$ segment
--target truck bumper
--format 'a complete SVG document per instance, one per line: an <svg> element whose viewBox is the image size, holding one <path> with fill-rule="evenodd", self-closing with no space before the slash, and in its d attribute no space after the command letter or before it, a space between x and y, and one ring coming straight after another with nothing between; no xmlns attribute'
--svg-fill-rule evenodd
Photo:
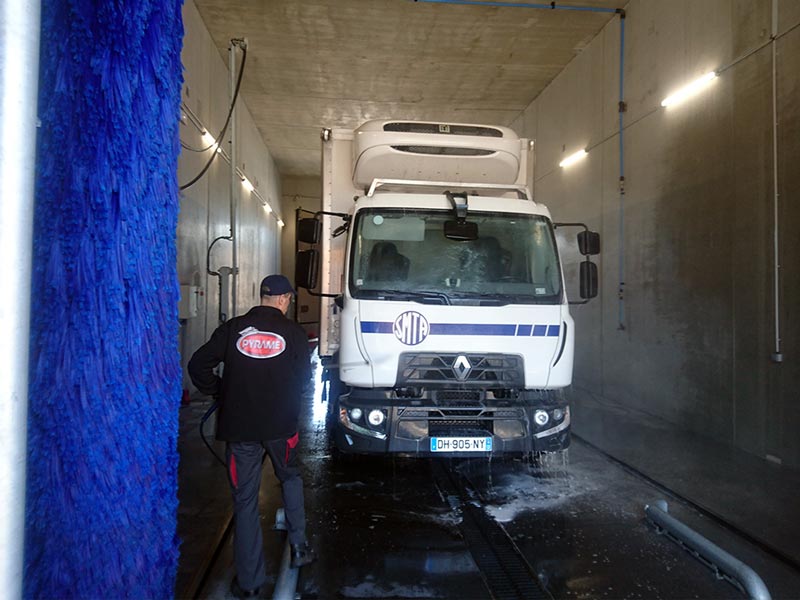
<svg viewBox="0 0 800 600"><path fill-rule="evenodd" d="M353 399L346 395L340 398L339 413L334 433L336 448L344 453L379 454L394 454L412 456L458 456L523 455L535 452L556 452L567 448L570 443L570 408L564 404L544 406L494 406L485 404L473 407L419 406L394 406L378 402L370 402L361 397ZM463 452L432 451L433 439L469 439L486 440L487 451ZM546 423L538 425L534 414L543 411L549 416ZM382 414L382 418L377 417L376 410Z"/></svg>

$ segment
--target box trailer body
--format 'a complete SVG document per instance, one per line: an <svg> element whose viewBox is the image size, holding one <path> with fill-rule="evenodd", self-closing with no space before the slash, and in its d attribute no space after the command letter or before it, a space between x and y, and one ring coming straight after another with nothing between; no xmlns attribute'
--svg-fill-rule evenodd
<svg viewBox="0 0 800 600"><path fill-rule="evenodd" d="M569 445L570 413L563 391L571 383L575 334L549 209L533 201L527 185L530 144L509 129L492 126L372 120L355 130L323 130L323 199L319 247L321 308L319 354L344 387L329 400L336 403L336 446L343 452L438 455L558 452Z"/></svg>

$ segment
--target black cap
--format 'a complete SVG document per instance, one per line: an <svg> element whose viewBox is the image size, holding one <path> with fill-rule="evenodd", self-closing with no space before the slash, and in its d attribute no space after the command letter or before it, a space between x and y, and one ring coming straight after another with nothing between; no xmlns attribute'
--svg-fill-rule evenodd
<svg viewBox="0 0 800 600"><path fill-rule="evenodd" d="M273 274L264 278L261 283L261 296L272 296L281 295L289 293L296 296L296 292L289 280L285 276L278 274Z"/></svg>

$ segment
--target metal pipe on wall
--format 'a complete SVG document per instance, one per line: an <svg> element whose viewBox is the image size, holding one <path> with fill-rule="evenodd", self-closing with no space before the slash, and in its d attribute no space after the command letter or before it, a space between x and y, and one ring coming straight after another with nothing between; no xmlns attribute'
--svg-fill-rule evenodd
<svg viewBox="0 0 800 600"><path fill-rule="evenodd" d="M0 545L3 549L3 558L0 562L0 589L5 597L18 598L22 595L26 482L29 336L33 215L40 30L40 2L32 0L6 0L0 10L0 178L2 200L0 204L0 254L7 265L0 303L0 360L3 370L0 380L0 435L4 448L0 462Z"/></svg>
<svg viewBox="0 0 800 600"><path fill-rule="evenodd" d="M625 186L624 153L624 124L623 117L626 107L624 100L624 59L625 37L625 15L623 11L620 15L620 44L619 67L619 103L618 107L619 115L619 235L619 256L618 319L618 330L624 330L625 308L624 302L625 270L624 252L625 248L624 237L624 208Z"/></svg>
<svg viewBox="0 0 800 600"><path fill-rule="evenodd" d="M238 267L238 225L237 221L240 184L240 179L237 173L238 150L237 145L238 140L237 129L237 111L234 101L236 90L236 50L239 40L231 40L229 47L229 63L231 110L231 123L230 142L231 146L230 183L230 237L232 245L231 304L229 318L237 315Z"/></svg>
<svg viewBox="0 0 800 600"><path fill-rule="evenodd" d="M772 126L773 148L773 186L774 190L773 207L773 251L774 273L773 279L774 287L774 351L771 356L772 361L776 363L783 363L783 355L781 351L780 306L780 260L779 237L779 206L778 153L778 125L777 102L777 48L778 26L778 0L772 0L772 29L771 36L772 58Z"/></svg>

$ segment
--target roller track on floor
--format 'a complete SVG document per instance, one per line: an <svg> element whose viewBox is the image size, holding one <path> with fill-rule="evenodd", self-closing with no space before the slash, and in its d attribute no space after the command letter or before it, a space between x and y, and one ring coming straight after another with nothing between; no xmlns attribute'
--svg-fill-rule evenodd
<svg viewBox="0 0 800 600"><path fill-rule="evenodd" d="M723 517L706 507L694 501L655 479L633 466L604 451L599 447L573 432L571 436L572 440L581 444L604 457L630 474L646 482L674 500L692 509L729 532L745 540L765 553L796 571L800 572L800 563L792 557L727 520Z"/></svg>
<svg viewBox="0 0 800 600"><path fill-rule="evenodd" d="M204 589L209 581L212 572L225 544L229 541L233 528L233 514L231 510L226 521L226 525L222 529L213 548L204 562L201 572L197 575L189 588L189 592L186 597L192 600L199 600L202 598L201 593Z"/></svg>

